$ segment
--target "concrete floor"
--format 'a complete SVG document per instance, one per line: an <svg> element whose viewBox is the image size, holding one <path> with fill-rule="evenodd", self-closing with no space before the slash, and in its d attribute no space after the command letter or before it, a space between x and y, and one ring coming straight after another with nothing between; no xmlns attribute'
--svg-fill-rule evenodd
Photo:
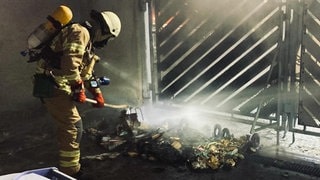
<svg viewBox="0 0 320 180"><path fill-rule="evenodd" d="M198 172L190 171L184 164L174 165L159 161L154 161L139 157L131 157L124 155L120 155L115 158L109 158L102 160L83 160L82 163L85 174L82 179L101 179L138 180L151 179L155 180L172 179L195 180L199 179L204 180L218 180L241 179L255 180L266 179L284 179L297 180L320 179L319 156L319 151L317 145L319 141L318 137L296 134L296 139L295 143L289 146L292 140L289 132L286 137L280 139L280 145L276 147L276 132L272 129L265 129L259 132L261 140L259 151L246 156L237 166L229 170L205 171ZM19 119L13 119L11 123L4 126L2 135L0 141L0 161L2 162L0 168L0 175L4 175L14 173L40 168L57 166L57 151L55 139L55 133L51 121L46 121L42 119L33 119L31 123L25 123L21 128L14 125L19 123ZM83 157L104 153L107 151L100 146L90 137L85 133L81 147ZM251 126L227 121L215 121L209 124L212 125L218 123L223 127L228 127L231 133L236 137L247 134ZM95 126L97 123L88 112L84 118L85 123L85 127ZM199 120L197 125L191 126L195 128L203 127ZM147 123L150 117L146 112L144 120ZM166 121L177 118L169 114L170 119L165 117ZM108 119L108 125L112 124L112 120Z"/></svg>

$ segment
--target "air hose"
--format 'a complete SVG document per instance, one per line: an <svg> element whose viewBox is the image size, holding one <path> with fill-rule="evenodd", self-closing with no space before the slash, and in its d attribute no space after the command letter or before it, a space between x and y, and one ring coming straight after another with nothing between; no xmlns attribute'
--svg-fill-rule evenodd
<svg viewBox="0 0 320 180"><path fill-rule="evenodd" d="M118 109L125 109L129 108L129 106L125 104L120 105L116 105L104 103L104 106L107 107ZM97 101L89 98L86 98L86 102L92 103L96 104L94 103L97 103Z"/></svg>

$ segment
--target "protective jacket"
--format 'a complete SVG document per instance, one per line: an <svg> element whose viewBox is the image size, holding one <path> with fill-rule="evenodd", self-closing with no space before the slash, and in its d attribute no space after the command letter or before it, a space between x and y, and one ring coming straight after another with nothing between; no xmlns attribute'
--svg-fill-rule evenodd
<svg viewBox="0 0 320 180"><path fill-rule="evenodd" d="M80 80L87 80L92 72L83 73L91 62L97 60L97 56L93 55L91 49L90 34L86 28L79 24L75 23L63 28L59 34L57 34L48 47L48 53L43 60L38 61L36 73L43 73L50 72L50 74L54 79L56 86L53 97L47 98L43 98L44 103L48 111L54 119L58 130L57 135L59 146L59 169L65 173L71 175L79 171L80 167L80 149L79 145L82 133L82 121L76 106L70 95L71 95L71 88L74 83Z"/></svg>
<svg viewBox="0 0 320 180"><path fill-rule="evenodd" d="M92 61L98 61L99 57L95 55L92 51L92 45L90 41L90 36L88 30L80 24L72 24L62 29L60 33L53 39L49 47L43 53L49 55L44 55L45 58L39 61L37 66L36 73L42 73L51 71L58 88L65 91L69 94L71 93L71 87L76 81L83 80L87 80L91 78L93 68L91 67L90 71L86 71L92 63Z"/></svg>

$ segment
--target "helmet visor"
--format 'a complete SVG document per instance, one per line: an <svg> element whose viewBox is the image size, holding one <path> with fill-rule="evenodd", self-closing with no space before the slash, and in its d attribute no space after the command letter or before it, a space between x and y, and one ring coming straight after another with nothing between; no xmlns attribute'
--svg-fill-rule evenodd
<svg viewBox="0 0 320 180"><path fill-rule="evenodd" d="M99 27L100 25L102 35L110 34L110 32L109 28L100 12L99 12L95 10L91 10L91 11L90 15L92 19L94 19L97 23L98 21Z"/></svg>

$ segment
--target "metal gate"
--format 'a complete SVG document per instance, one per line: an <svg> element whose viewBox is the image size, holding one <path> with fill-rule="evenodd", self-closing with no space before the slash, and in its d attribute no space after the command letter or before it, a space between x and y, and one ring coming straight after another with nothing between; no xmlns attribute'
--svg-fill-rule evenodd
<svg viewBox="0 0 320 180"><path fill-rule="evenodd" d="M302 41L301 67L301 75L299 93L300 91L299 114L299 124L307 126L320 127L320 113L319 109L320 101L320 95L319 91L320 87L320 70L320 30L320 1L312 1L307 4L305 4L303 17L304 27L304 31Z"/></svg>
<svg viewBox="0 0 320 180"><path fill-rule="evenodd" d="M153 46L153 60L155 65L153 82L154 88L154 100L162 102L169 102L183 106L188 105L195 105L205 110L247 117L251 117L252 133L264 127L276 126L280 130L288 130L296 132L318 134L306 130L306 126L319 127L320 112L316 110L320 107L320 98L317 92L320 76L318 59L320 46L319 27L320 13L315 10L319 7L319 1L278 0L170 0L170 1L154 0L150 3L151 34ZM296 128L297 120L299 124L303 126L302 130ZM259 123L260 128L256 128Z"/></svg>

